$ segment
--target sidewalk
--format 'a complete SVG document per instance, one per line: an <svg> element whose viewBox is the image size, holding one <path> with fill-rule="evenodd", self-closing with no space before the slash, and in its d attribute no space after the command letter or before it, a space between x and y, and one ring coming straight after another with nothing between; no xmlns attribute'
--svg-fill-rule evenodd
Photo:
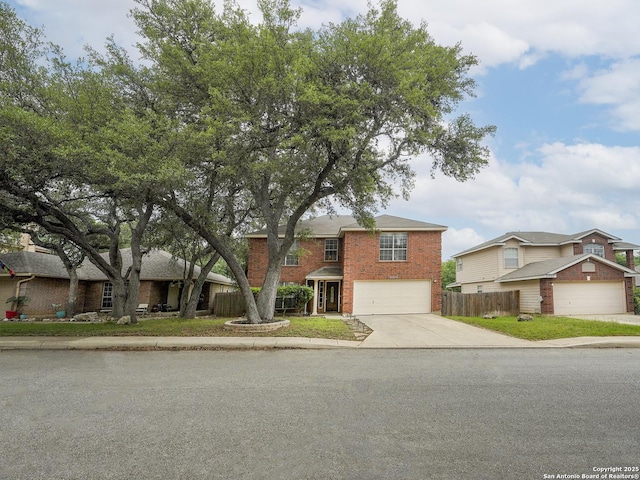
<svg viewBox="0 0 640 480"><path fill-rule="evenodd" d="M405 344L399 344L380 341L372 334L364 342L340 340L282 337L144 337L137 336L122 337L0 337L0 352L12 350L182 350L299 349L352 349L356 348L371 349L466 349L544 348L640 348L640 337L583 337L533 342L506 337L506 341L479 342L475 343L449 342L440 338L427 343L419 343L412 341Z"/></svg>
<svg viewBox="0 0 640 480"><path fill-rule="evenodd" d="M151 337L147 336L89 337L0 337L0 351L13 350L159 350L178 350L223 349L227 350L238 349L312 349L351 348L358 347L361 342L354 341L308 338L282 337Z"/></svg>
<svg viewBox="0 0 640 480"><path fill-rule="evenodd" d="M0 337L0 351L13 350L152 350L247 349L325 349L348 348L379 349L440 349L479 348L492 349L515 348L640 348L640 336L630 337L583 337L541 341L537 342L519 339L431 314L409 314L405 315L373 315L360 317L361 321L374 331L364 341L354 341L289 337L163 337L141 336L91 337Z"/></svg>

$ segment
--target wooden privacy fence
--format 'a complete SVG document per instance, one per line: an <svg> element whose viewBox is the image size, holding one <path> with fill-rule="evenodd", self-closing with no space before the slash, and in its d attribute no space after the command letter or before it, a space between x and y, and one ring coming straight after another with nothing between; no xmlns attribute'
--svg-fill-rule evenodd
<svg viewBox="0 0 640 480"><path fill-rule="evenodd" d="M238 317L244 315L246 311L245 302L241 292L237 291L236 292L216 293L214 300L214 314L219 317Z"/></svg>
<svg viewBox="0 0 640 480"><path fill-rule="evenodd" d="M494 292L482 293L464 294L459 292L445 291L442 294L442 315L453 316L478 317L487 314L493 314L501 316L519 315L519 304L520 290L514 291Z"/></svg>

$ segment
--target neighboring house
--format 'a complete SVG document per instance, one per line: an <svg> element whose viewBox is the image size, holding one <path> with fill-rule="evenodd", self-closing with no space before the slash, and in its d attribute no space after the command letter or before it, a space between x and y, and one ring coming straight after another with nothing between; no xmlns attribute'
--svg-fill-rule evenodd
<svg viewBox="0 0 640 480"><path fill-rule="evenodd" d="M69 277L61 260L55 255L24 251L0 254L0 260L16 274L12 279L8 273L0 271L0 300L9 298L17 293L30 297L30 301L23 311L28 315L43 315L52 314L51 304L65 304L68 298L69 288ZM149 311L154 305L161 304L174 309L178 307L179 297L183 284L183 279L187 270L184 260L174 258L170 253L159 250L150 250L142 259L141 281L138 302L149 305ZM112 306L112 287L103 273L87 260L78 268L79 286L77 312L96 311L110 311ZM202 291L202 299L197 309L204 310L212 309L215 293L234 290L233 281L225 276L210 273ZM123 269L126 270L131 264L130 249L122 249ZM195 267L194 278L198 276L200 269ZM12 305L6 305L7 311Z"/></svg>
<svg viewBox="0 0 640 480"><path fill-rule="evenodd" d="M314 288L314 298L307 307L309 314L336 312L354 314L427 313L441 310L441 236L447 227L386 215L375 217L376 229L373 233L360 226L352 216L334 215L300 221L296 228L297 239L283 263L280 283L306 285ZM265 276L268 260L266 231L259 231L249 234L248 279L251 286L260 286Z"/></svg>
<svg viewBox="0 0 640 480"><path fill-rule="evenodd" d="M633 312L633 283L638 274L633 268L633 254L640 246L623 242L618 238L597 229L571 235L540 232L511 232L452 256L456 262L456 283L450 286L460 286L462 293L471 293L516 290L520 290L520 311L524 313L537 313L561 315L576 314L615 314ZM616 253L624 253L626 257L626 267L616 263Z"/></svg>

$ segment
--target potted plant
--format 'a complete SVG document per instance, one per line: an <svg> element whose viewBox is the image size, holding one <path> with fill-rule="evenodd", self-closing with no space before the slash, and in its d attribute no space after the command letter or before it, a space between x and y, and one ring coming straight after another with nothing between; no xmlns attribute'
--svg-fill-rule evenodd
<svg viewBox="0 0 640 480"><path fill-rule="evenodd" d="M30 300L30 297L23 295L19 295L17 296L13 296L7 299L6 303L12 303L12 310L6 311L7 318L12 318L18 315L22 318L27 316L21 313L22 308L27 305Z"/></svg>
<svg viewBox="0 0 640 480"><path fill-rule="evenodd" d="M62 309L62 304L60 303L54 303L52 304L51 305L53 310L57 317L58 318L64 318L66 314L66 311Z"/></svg>

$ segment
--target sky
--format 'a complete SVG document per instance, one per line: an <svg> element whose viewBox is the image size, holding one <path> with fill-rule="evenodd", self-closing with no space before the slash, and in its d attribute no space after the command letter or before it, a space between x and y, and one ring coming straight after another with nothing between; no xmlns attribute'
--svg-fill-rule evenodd
<svg viewBox="0 0 640 480"><path fill-rule="evenodd" d="M640 15L640 3L636 0L517 0L397 0L400 15L416 24L425 21L435 42L450 47L460 42L464 52L477 56L480 64L469 73L477 84L474 97L461 102L457 113L469 113L477 125L496 125L496 135L485 141L491 152L489 164L472 180L461 183L438 173L432 179L430 159L424 156L411 160L417 183L409 200L395 199L382 213L448 226L443 236L443 261L459 252L510 231L542 231L571 234L596 228L640 246ZM111 34L120 45L133 48L137 40L136 28L127 12L136 5L133 0L8 0L8 4L29 24L43 27L48 39L62 46L69 59L82 56L84 44L99 49ZM303 9L299 26L313 28L367 11L367 0L292 0L292 4ZM239 4L259 20L255 0L237 0Z"/></svg>

